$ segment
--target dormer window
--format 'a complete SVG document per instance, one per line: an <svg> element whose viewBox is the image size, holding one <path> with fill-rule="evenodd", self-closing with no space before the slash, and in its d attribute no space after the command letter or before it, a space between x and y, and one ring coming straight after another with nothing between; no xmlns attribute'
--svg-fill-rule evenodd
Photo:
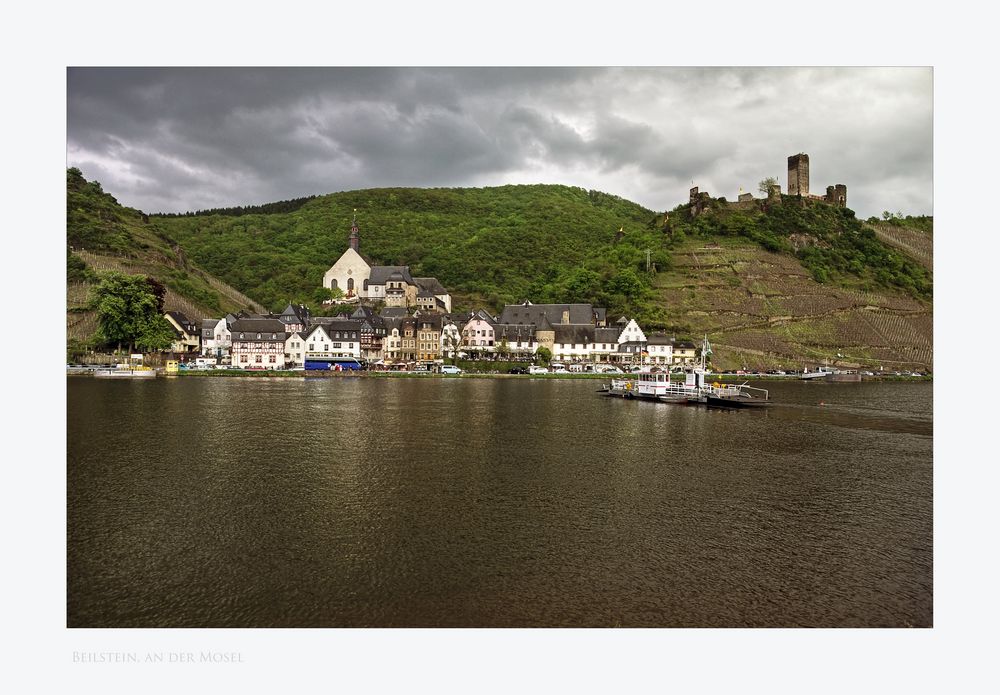
<svg viewBox="0 0 1000 695"><path fill-rule="evenodd" d="M259 333L257 333L256 337L259 341L261 338L261 334Z"/></svg>

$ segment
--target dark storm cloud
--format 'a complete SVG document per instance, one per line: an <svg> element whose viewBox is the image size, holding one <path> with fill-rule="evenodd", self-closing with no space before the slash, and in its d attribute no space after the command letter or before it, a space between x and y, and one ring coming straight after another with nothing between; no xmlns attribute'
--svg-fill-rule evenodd
<svg viewBox="0 0 1000 695"><path fill-rule="evenodd" d="M174 211L263 202L340 190L387 186L459 186L549 182L596 188L627 197L654 209L667 209L684 200L692 181L715 194L734 198L740 186L751 191L764 176L776 176L784 187L786 156L801 151L810 153L813 191L821 192L832 183L847 183L852 207L865 216L887 209L929 213L931 204L931 74L927 69L711 69L349 68L307 69L87 68L68 71L68 160L127 204L149 211Z"/></svg>

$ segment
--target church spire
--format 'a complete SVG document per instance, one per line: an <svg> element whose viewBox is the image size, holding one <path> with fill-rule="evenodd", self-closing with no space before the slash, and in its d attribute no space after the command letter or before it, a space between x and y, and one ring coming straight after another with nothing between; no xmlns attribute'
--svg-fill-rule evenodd
<svg viewBox="0 0 1000 695"><path fill-rule="evenodd" d="M350 235L349 242L350 246L354 251L359 252L360 237L356 219L356 209L354 209L354 214L352 220L351 234Z"/></svg>

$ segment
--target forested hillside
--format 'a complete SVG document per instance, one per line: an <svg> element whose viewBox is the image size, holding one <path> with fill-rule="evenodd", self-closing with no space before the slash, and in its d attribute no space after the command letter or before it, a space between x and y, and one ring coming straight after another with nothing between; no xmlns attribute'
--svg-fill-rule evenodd
<svg viewBox="0 0 1000 695"><path fill-rule="evenodd" d="M261 310L260 305L225 283L205 272L187 258L186 254L140 211L122 206L95 181L87 181L78 169L72 168L67 171L67 340L71 350L90 348L97 328L95 313L91 305L91 289L102 271L119 271L130 274L143 274L156 280L165 287L164 311L179 310L195 319L220 316L227 312L242 309Z"/></svg>
<svg viewBox="0 0 1000 695"><path fill-rule="evenodd" d="M275 309L289 301L313 302L323 274L347 248L351 218L355 208L361 233L361 252L379 264L408 264L415 275L436 277L455 294L459 307L489 306L495 308L530 297L534 301L592 301L630 314L644 310L649 279L646 273L647 249L651 266L661 270L669 266L668 238L654 225L655 213L631 202L604 193L563 186L536 185L457 189L377 189L339 193L312 199L293 212L269 215L249 214L156 218L156 223L206 269Z"/></svg>
<svg viewBox="0 0 1000 695"><path fill-rule="evenodd" d="M916 218L861 222L851 210L786 196L778 203L735 206L710 198L695 216L687 203L659 213L606 193L556 185L515 185L489 188L443 189L379 189L345 192L265 206L221 210L215 213L152 218L150 226L163 238L171 239L201 266L273 310L292 300L317 305L323 272L346 250L352 214L357 210L362 252L377 264L409 264L415 275L436 277L454 294L456 310L486 307L495 311L510 302L589 302L608 307L610 315L634 315L643 326L693 338L706 334L719 347L714 358L720 366L801 366L802 361L926 368L932 367L932 219ZM286 209L266 215L253 210Z"/></svg>

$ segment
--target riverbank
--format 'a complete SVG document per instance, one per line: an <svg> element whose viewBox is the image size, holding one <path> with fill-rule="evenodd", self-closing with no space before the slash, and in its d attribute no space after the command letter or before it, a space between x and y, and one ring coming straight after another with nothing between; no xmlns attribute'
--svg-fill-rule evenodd
<svg viewBox="0 0 1000 695"><path fill-rule="evenodd" d="M227 377L260 378L412 378L420 379L435 378L461 379L482 378L582 379L605 380L634 377L632 374L605 374L583 373L532 375L480 372L464 372L460 374L444 374L429 372L346 371L298 370L184 370L173 374L165 374L161 372L160 376L191 378L223 378ZM726 374L707 374L706 379L714 382L737 383L748 381L799 381L798 375L748 374L744 375ZM863 382L882 381L933 381L933 375L913 376L880 375L862 377ZM88 370L67 370L67 376L92 376L93 372ZM673 374L673 381L683 381L683 375ZM820 382L829 383L821 378Z"/></svg>

